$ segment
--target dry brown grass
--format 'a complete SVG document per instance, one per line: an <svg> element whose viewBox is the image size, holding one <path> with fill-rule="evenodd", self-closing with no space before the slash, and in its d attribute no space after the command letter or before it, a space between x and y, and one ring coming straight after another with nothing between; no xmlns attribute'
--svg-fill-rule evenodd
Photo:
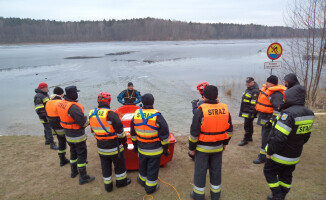
<svg viewBox="0 0 326 200"><path fill-rule="evenodd" d="M110 193L105 192L102 179L99 159L94 139L88 139L88 157L89 163L87 167L89 174L94 175L96 178L94 182L80 186L77 178L73 179L69 177L70 170L69 166L59 167L57 153L44 145L42 137L19 136L1 136L0 141L1 150L0 155L0 176L0 199L33 199L37 200L46 199L60 200L69 199L120 199L124 200L141 199L145 193L142 187L136 183L137 171L129 172L128 175L133 181L131 185L125 188L117 189ZM236 127L235 135L224 154L223 161L222 200L258 200L265 199L266 195L270 193L262 172L263 165L255 165L251 162L258 154L260 143L260 128L255 127L254 142L244 147L237 147L238 142L243 138L242 127ZM302 160L298 165L294 174L293 188L289 194L287 200L301 199L322 200L326 199L326 158L323 152L326 142L326 132L325 116L319 116L311 138L305 147ZM180 136L176 145L174 159L167 167L160 169L160 178L175 186L180 193L182 199L189 199L189 194L192 189L193 173L193 163L187 155L187 136ZM168 186L161 183L161 188L153 195L155 200L173 200L178 198L175 192ZM209 197L209 190L206 186L206 193Z"/></svg>

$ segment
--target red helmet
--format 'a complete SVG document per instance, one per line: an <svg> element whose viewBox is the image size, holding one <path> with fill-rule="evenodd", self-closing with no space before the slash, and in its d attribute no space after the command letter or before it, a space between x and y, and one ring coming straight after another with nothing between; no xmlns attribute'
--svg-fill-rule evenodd
<svg viewBox="0 0 326 200"><path fill-rule="evenodd" d="M197 89L201 95L202 93L203 95L203 92L205 88L205 87L209 85L207 82L202 82L197 85Z"/></svg>
<svg viewBox="0 0 326 200"><path fill-rule="evenodd" d="M104 102L108 104L110 104L111 100L111 96L110 93L104 92L102 92L98 94L97 102Z"/></svg>

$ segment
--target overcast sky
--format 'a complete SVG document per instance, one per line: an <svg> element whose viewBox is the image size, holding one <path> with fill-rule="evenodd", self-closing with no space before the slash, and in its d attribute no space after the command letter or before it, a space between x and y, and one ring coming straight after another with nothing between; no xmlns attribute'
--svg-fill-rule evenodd
<svg viewBox="0 0 326 200"><path fill-rule="evenodd" d="M5 17L12 17L69 21L90 20L142 18L149 17L197 22L205 22L216 23L214 22L250 24L248 23L267 25L279 25L284 26L283 17L286 12L287 5L291 0L50 0L0 0L0 16Z"/></svg>

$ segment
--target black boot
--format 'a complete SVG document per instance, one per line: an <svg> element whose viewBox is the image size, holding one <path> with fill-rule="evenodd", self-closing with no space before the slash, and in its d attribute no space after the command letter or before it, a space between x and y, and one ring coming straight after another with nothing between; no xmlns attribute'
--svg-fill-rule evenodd
<svg viewBox="0 0 326 200"><path fill-rule="evenodd" d="M138 177L137 178L137 182L143 187L145 187L145 182L143 181Z"/></svg>
<svg viewBox="0 0 326 200"><path fill-rule="evenodd" d="M60 167L61 167L69 163L70 161L66 158L64 154L63 155L59 155L60 163Z"/></svg>
<svg viewBox="0 0 326 200"><path fill-rule="evenodd" d="M95 177L91 176L88 175L86 169L86 167L79 167L78 170L80 175L79 178L79 183L80 185L91 182L91 181L95 180Z"/></svg>
<svg viewBox="0 0 326 200"><path fill-rule="evenodd" d="M70 164L71 168L71 178L75 178L78 174L77 163L72 163L74 164Z"/></svg>
<svg viewBox="0 0 326 200"><path fill-rule="evenodd" d="M113 189L113 184L111 183L109 184L104 184L105 188L105 189L107 192L111 192Z"/></svg>
<svg viewBox="0 0 326 200"><path fill-rule="evenodd" d="M257 159L253 160L253 163L256 164L261 164L265 163L266 159L266 157L267 156L263 155L260 154Z"/></svg>
<svg viewBox="0 0 326 200"><path fill-rule="evenodd" d="M50 149L57 150L59 149L55 142L52 142L50 145Z"/></svg>
<svg viewBox="0 0 326 200"><path fill-rule="evenodd" d="M267 200L284 200L284 198L280 197L275 197L272 195L268 195L267 198Z"/></svg>
<svg viewBox="0 0 326 200"><path fill-rule="evenodd" d="M118 188L126 186L130 184L131 183L131 179L127 178L126 179L124 182L119 182L121 183L116 182L116 187Z"/></svg>
<svg viewBox="0 0 326 200"><path fill-rule="evenodd" d="M245 139L244 139L237 145L240 146L244 146L248 144L248 141Z"/></svg>
<svg viewBox="0 0 326 200"><path fill-rule="evenodd" d="M157 191L160 187L160 186L161 185L157 184L155 190L150 191L146 191L147 194L151 194ZM146 189L145 188L145 190L146 190Z"/></svg>

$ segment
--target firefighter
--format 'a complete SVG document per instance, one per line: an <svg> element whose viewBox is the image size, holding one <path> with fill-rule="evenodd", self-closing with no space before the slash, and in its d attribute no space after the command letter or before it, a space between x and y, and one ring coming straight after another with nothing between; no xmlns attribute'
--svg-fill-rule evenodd
<svg viewBox="0 0 326 200"><path fill-rule="evenodd" d="M48 90L48 86L47 84L43 82L44 83L40 83L37 89L35 89L36 96L35 94L34 98L34 102L35 110L40 120L40 121L43 125L44 129L45 145L50 145L50 148L54 150L58 150L58 147L54 141L52 133L51 127L47 118L47 116L45 108L46 103L51 99L49 99Z"/></svg>
<svg viewBox="0 0 326 200"><path fill-rule="evenodd" d="M128 88L120 93L117 98L118 102L119 102L124 105L135 105L141 102L141 97L140 92L134 89L132 81L128 83Z"/></svg>
<svg viewBox="0 0 326 200"><path fill-rule="evenodd" d="M257 124L262 126L261 134L262 136L262 140L261 149L259 154L257 158L252 162L255 164L263 164L266 160L266 153L265 149L269 135L272 129L272 120L279 114L278 107L283 103L284 97L284 92L287 88L285 86L278 84L278 79L275 75L271 75L271 76L267 78L266 84L264 84L259 94L257 102L255 107L258 112L258 119Z"/></svg>
<svg viewBox="0 0 326 200"><path fill-rule="evenodd" d="M205 200L205 188L207 171L209 168L210 178L210 192L212 200L216 200L220 198L221 188L221 177L222 157L222 153L226 148L232 135L233 127L230 113L226 104L220 103L217 101L218 91L217 86L209 85L204 90L205 101L197 110L194 115L190 131L189 142L189 153L195 156L194 185L193 191L190 194L191 198L197 200Z"/></svg>
<svg viewBox="0 0 326 200"><path fill-rule="evenodd" d="M135 112L133 119L131 121L131 125L130 132L134 147L134 151L139 154L139 175L137 179L139 184L145 187L146 194L154 193L159 187L158 181L158 177L160 165L160 159L163 153L167 158L169 155L169 130L168 125L164 118L159 111L155 110L153 106L154 104L154 98L152 94L144 94L141 98L143 106Z"/></svg>
<svg viewBox="0 0 326 200"><path fill-rule="evenodd" d="M91 129L97 141L98 152L100 157L105 189L107 192L111 192L113 190L112 175L112 161L115 168L116 187L123 187L131 183L131 180L127 176L126 166L126 162L123 151L127 146L127 140L126 136L124 132L123 125L118 115L114 111L110 110L111 95L106 92L102 92L98 94L97 103L98 101L98 108L91 110L89 114L89 118Z"/></svg>
<svg viewBox="0 0 326 200"><path fill-rule="evenodd" d="M199 106L202 104L203 104L204 100L203 96L203 92L205 88L205 87L209 85L207 82L202 82L197 85L197 89L202 97L202 99L200 100L197 99L192 101L191 104L192 102L193 114L194 114Z"/></svg>
<svg viewBox="0 0 326 200"><path fill-rule="evenodd" d="M83 105L77 102L78 96L78 91L76 86L70 86L65 88L66 95L64 96L64 100L60 101L57 108L61 123L61 125L64 129L66 139L70 147L70 154L71 174L71 178L75 177L79 174L79 184L81 185L92 181L96 178L88 175L86 170L87 156L86 136L85 129L89 124L86 116L84 116L84 109Z"/></svg>
<svg viewBox="0 0 326 200"><path fill-rule="evenodd" d="M66 157L66 140L64 131L60 123L60 119L57 110L58 104L62 99L64 95L64 90L60 87L55 87L53 91L53 95L51 95L51 100L47 102L47 103L45 107L46 111L52 130L52 134L57 136L59 147L58 153L60 161L60 166L63 166L70 162L69 161Z"/></svg>
<svg viewBox="0 0 326 200"><path fill-rule="evenodd" d="M267 156L267 160L264 167L264 175L273 194L268 196L268 200L283 200L291 188L292 186L292 174L295 169L296 165L299 161L303 149L303 145L309 140L314 122L314 113L304 106L305 102L305 89L299 83L295 75L296 74L288 74L285 78L285 83L288 89L285 93L285 103L281 105L281 112L273 124L273 129L266 148Z"/></svg>
<svg viewBox="0 0 326 200"><path fill-rule="evenodd" d="M253 122L255 117L256 119L257 112L255 109L256 102L259 94L259 89L258 84L253 80L255 79L251 77L247 77L246 82L247 89L246 90L243 94L241 102L240 111L239 116L243 118L244 118L244 128L245 132L243 140L237 145L242 146L249 144L248 143L249 141L253 141L252 137L253 133Z"/></svg>

